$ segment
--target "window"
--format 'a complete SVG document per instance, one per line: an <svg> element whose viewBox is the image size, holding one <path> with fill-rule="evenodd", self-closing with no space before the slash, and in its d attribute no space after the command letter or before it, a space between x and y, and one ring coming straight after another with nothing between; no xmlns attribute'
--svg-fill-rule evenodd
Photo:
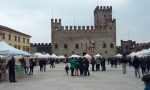
<svg viewBox="0 0 150 90"><path fill-rule="evenodd" d="M17 45L14 45L15 48L17 48Z"/></svg>
<svg viewBox="0 0 150 90"><path fill-rule="evenodd" d="M58 47L57 43L56 45L55 43L54 48L57 49Z"/></svg>
<svg viewBox="0 0 150 90"><path fill-rule="evenodd" d="M64 44L64 48L67 49L67 44Z"/></svg>
<svg viewBox="0 0 150 90"><path fill-rule="evenodd" d="M103 48L106 48L106 43L103 43Z"/></svg>
<svg viewBox="0 0 150 90"><path fill-rule="evenodd" d="M113 27L110 27L110 31L112 28Z"/></svg>
<svg viewBox="0 0 150 90"><path fill-rule="evenodd" d="M17 41L17 36L15 36L14 41Z"/></svg>
<svg viewBox="0 0 150 90"><path fill-rule="evenodd" d="M11 40L11 34L9 34L9 40Z"/></svg>
<svg viewBox="0 0 150 90"><path fill-rule="evenodd" d="M3 39L5 39L5 33L3 33Z"/></svg>
<svg viewBox="0 0 150 90"><path fill-rule="evenodd" d="M110 47L110 48L114 48L114 46L111 42Z"/></svg>
<svg viewBox="0 0 150 90"><path fill-rule="evenodd" d="M23 38L23 43L25 43L25 38Z"/></svg>
<svg viewBox="0 0 150 90"><path fill-rule="evenodd" d="M23 51L25 51L25 46L23 46Z"/></svg>
<svg viewBox="0 0 150 90"><path fill-rule="evenodd" d="M20 45L18 45L18 49L20 49Z"/></svg>
<svg viewBox="0 0 150 90"><path fill-rule="evenodd" d="M29 44L29 39L27 39L27 44Z"/></svg>
<svg viewBox="0 0 150 90"><path fill-rule="evenodd" d="M18 42L20 42L20 37L18 35Z"/></svg>
<svg viewBox="0 0 150 90"><path fill-rule="evenodd" d="M79 45L78 42L75 46L76 49L79 49Z"/></svg>
<svg viewBox="0 0 150 90"><path fill-rule="evenodd" d="M104 19L106 16L107 15L104 15Z"/></svg>

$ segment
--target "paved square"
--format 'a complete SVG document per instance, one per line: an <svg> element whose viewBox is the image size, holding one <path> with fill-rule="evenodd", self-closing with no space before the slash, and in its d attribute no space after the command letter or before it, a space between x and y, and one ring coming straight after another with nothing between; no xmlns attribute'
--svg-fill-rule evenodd
<svg viewBox="0 0 150 90"><path fill-rule="evenodd" d="M91 71L91 66L90 68L90 72L91 76L74 76L66 75L65 70L64 71L65 64L56 64L56 68L50 70L49 65L47 65L47 71L45 72L41 72L39 71L39 67L35 67L34 74L35 75L31 76L26 75L25 77L18 79L17 78L18 82L16 83L9 83L9 81L5 81L1 83L0 84L0 90L142 90L144 89L144 85L142 81L138 78L134 76L134 72L133 68L127 68L127 74L122 74L122 70L120 65L118 68L110 68L110 66L107 66L107 70L103 72L102 71L94 72Z"/></svg>

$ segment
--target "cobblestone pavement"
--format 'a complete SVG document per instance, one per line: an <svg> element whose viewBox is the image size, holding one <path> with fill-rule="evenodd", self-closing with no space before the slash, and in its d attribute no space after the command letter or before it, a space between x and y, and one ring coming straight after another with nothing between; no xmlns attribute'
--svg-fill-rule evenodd
<svg viewBox="0 0 150 90"><path fill-rule="evenodd" d="M31 76L26 75L25 77L18 79L17 78L18 82L16 83L9 83L9 81L4 81L0 83L0 90L143 90L144 86L143 82L138 78L134 76L134 72L133 68L127 68L127 74L122 74L122 70L120 65L118 68L110 68L110 66L107 66L107 70L104 72L100 71L94 72L90 71L91 76L74 76L66 75L65 71L64 70L65 65L63 64L56 64L56 68L50 70L49 66L47 66L47 71L45 72L41 72L39 71L39 67L35 67L34 74L35 75Z"/></svg>

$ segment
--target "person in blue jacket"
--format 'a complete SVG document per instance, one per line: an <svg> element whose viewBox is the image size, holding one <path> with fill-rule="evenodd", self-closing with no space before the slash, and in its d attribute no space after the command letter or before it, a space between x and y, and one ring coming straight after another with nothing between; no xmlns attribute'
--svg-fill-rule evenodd
<svg viewBox="0 0 150 90"><path fill-rule="evenodd" d="M142 78L142 80L145 84L145 86L144 90L150 90L150 74L146 74L148 75L144 75Z"/></svg>

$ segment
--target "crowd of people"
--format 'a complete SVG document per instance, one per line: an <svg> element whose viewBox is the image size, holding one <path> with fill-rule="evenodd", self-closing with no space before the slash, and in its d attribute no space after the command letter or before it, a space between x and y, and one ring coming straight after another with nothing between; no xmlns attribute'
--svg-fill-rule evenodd
<svg viewBox="0 0 150 90"><path fill-rule="evenodd" d="M70 68L69 66L67 62L66 65L65 69L67 74L68 74L69 69L70 69L71 75L72 76L80 76L78 75L83 76L83 75L86 76L90 76L89 67L90 63L92 66L92 71L101 71L99 70L105 71L106 69L105 60L106 62L105 58L97 57L96 58L92 57L90 61L89 59L85 57L81 57L77 58L73 57L68 61L70 64Z"/></svg>
<svg viewBox="0 0 150 90"><path fill-rule="evenodd" d="M72 76L90 76L90 71L94 71L92 72L99 71L105 71L106 69L106 62L107 60L109 66L110 64L112 69L114 67L116 68L119 66L117 65L122 65L122 70L123 74L126 74L127 70L128 71L126 67L127 67L127 65L132 68L134 68L135 72L135 76L139 78L143 75L142 80L143 81L145 82L147 86L150 86L150 74L149 76L150 70L150 57L139 57L135 56L131 58L129 57L124 56L120 58L115 57L106 59L102 57L92 57L89 61L89 59L85 57L81 57L77 58L73 57L69 59L66 59L65 65L66 63L65 70L66 74L70 74ZM46 71L46 68L47 64L50 64L49 68L55 68L56 59L48 59L44 58L38 59L26 57L22 57L24 58L20 58L19 61L21 65L24 70L24 73L28 75L33 75L34 67L34 66L38 66L40 67L40 71ZM15 61L16 61L14 57L13 57L7 62L6 69L10 70L9 71L9 81L12 82L17 82L15 76ZM2 71L1 68L2 64L0 60L0 82L1 80L1 75ZM89 71L89 67L91 63L91 68ZM70 73L69 71L70 69ZM142 72L142 75L141 74Z"/></svg>

